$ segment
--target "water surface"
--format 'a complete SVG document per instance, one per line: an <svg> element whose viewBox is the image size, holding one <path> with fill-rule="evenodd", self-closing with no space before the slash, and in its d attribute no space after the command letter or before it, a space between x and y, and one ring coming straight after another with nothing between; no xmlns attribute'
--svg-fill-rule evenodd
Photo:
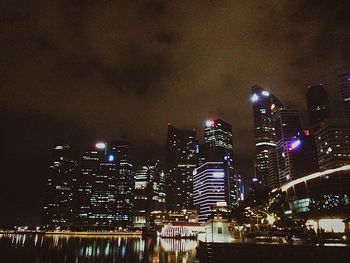
<svg viewBox="0 0 350 263"><path fill-rule="evenodd" d="M197 241L191 240L180 240L153 238L142 239L141 237L111 236L84 236L51 235L29 234L0 234L0 263L12 262L16 263L45 262L127 262L135 263L140 262L157 262L161 263L166 262L197 262L196 257L196 253Z"/></svg>

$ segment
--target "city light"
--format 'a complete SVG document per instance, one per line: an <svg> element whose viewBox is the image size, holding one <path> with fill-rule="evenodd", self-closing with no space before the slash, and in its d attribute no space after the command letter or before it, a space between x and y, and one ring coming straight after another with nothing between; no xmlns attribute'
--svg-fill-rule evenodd
<svg viewBox="0 0 350 263"><path fill-rule="evenodd" d="M113 155L109 155L108 159L110 162L114 161L114 156Z"/></svg>
<svg viewBox="0 0 350 263"><path fill-rule="evenodd" d="M315 220L311 219L307 220L308 221L304 224L308 227L310 227L316 230L317 229L322 229L326 232L329 232L340 233L345 231L345 225L343 221L345 219L335 218L325 218L323 219Z"/></svg>
<svg viewBox="0 0 350 263"><path fill-rule="evenodd" d="M224 172L213 172L213 177L220 178L224 177Z"/></svg>
<svg viewBox="0 0 350 263"><path fill-rule="evenodd" d="M254 103L258 101L259 100L259 96L257 94L253 94L251 97L251 101Z"/></svg>
<svg viewBox="0 0 350 263"><path fill-rule="evenodd" d="M301 141L302 140L298 139L294 141L290 144L289 150L293 150L297 148L301 145Z"/></svg>
<svg viewBox="0 0 350 263"><path fill-rule="evenodd" d="M266 91L262 91L262 95L267 97L268 95L269 97L270 93Z"/></svg>
<svg viewBox="0 0 350 263"><path fill-rule="evenodd" d="M269 225L273 225L276 220L276 218L274 214L267 214L267 215L266 219Z"/></svg>
<svg viewBox="0 0 350 263"><path fill-rule="evenodd" d="M211 120L207 120L205 123L206 128L207 127L211 127L214 123L215 122Z"/></svg>
<svg viewBox="0 0 350 263"><path fill-rule="evenodd" d="M105 149L106 148L106 144L102 142L99 142L95 144L95 147L98 149Z"/></svg>

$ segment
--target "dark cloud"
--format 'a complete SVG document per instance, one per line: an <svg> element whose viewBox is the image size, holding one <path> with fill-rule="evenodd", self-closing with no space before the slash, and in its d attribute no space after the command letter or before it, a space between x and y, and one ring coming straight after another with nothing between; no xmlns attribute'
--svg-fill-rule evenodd
<svg viewBox="0 0 350 263"><path fill-rule="evenodd" d="M3 120L2 138L11 138L11 155L1 161L2 166L11 167L16 162L26 162L25 166L11 170L11 180L6 172L0 176L5 183L15 185L22 189L11 205L7 201L1 203L1 209L20 206L28 193L25 187L34 188L45 180L50 143L56 137L64 137L80 147L100 138L129 140L134 143L138 161L150 156L162 158L164 150L166 130L168 121L180 127L197 129L199 136L203 137L202 126L205 119L219 117L231 122L234 128L234 140L236 160L240 173L246 178L251 177L254 152L251 109L249 94L251 85L258 84L268 88L285 103L305 110L304 97L306 86L313 82L323 82L330 93L334 114L339 111L338 94L335 77L337 68L344 65L349 59L350 39L348 12L350 5L347 1L282 1L278 0L260 1L48 1L39 0L26 1L0 1L0 100ZM10 193L6 192L3 200L8 200ZM22 154L18 154L24 146L27 150ZM21 180L24 174L31 179Z"/></svg>

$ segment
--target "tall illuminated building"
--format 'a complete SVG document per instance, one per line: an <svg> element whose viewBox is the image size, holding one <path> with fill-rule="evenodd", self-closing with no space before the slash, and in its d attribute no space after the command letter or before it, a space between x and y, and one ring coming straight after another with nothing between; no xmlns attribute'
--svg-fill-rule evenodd
<svg viewBox="0 0 350 263"><path fill-rule="evenodd" d="M230 207L232 207L232 201L230 189L231 180L230 171L224 162L207 162L202 165L196 168L193 172L193 201L194 205L197 209L198 213L198 222L204 222L208 219L211 214L212 207L216 206L219 203L224 203Z"/></svg>
<svg viewBox="0 0 350 263"><path fill-rule="evenodd" d="M205 130L204 128L205 136L205 143L207 154L207 158L213 161L216 160L222 160L226 156L230 156L232 159L232 147L233 149L232 140L232 125L220 119L214 120L207 120L205 124Z"/></svg>
<svg viewBox="0 0 350 263"><path fill-rule="evenodd" d="M205 126L204 130L205 134L205 163L211 162L215 162L222 163L224 169L227 184L225 190L229 195L229 201L226 202L230 207L237 206L240 198L239 177L234 166L233 155L232 130L232 125L220 119L214 120L208 120L205 122Z"/></svg>
<svg viewBox="0 0 350 263"><path fill-rule="evenodd" d="M145 227L150 225L150 220L151 212L156 211L164 211L165 196L164 187L164 172L158 169L158 163L153 164L149 164L142 166L138 167L135 172L135 184L134 195L133 218L133 227Z"/></svg>
<svg viewBox="0 0 350 263"><path fill-rule="evenodd" d="M50 166L49 175L47 181L47 189L43 211L43 224L46 228L53 229L59 228L62 229L66 229L70 228L74 222L74 197L76 184L77 162L73 159L71 146L63 140L56 140L52 149L52 160Z"/></svg>
<svg viewBox="0 0 350 263"><path fill-rule="evenodd" d="M269 152L272 151L273 152L276 146L275 135L275 129L272 114L272 110L283 107L282 103L278 100L275 96L265 89L256 85L251 88L251 101L253 106L254 128L256 150L255 171L255 175L257 179L265 185L268 185L268 181L272 181L268 178L269 174Z"/></svg>
<svg viewBox="0 0 350 263"><path fill-rule="evenodd" d="M107 143L101 142L95 145L93 149L84 152L81 156L79 164L80 172L78 194L78 208L76 216L76 228L84 230L95 230L114 229L116 226L116 186L117 168L115 155L107 154Z"/></svg>
<svg viewBox="0 0 350 263"><path fill-rule="evenodd" d="M192 174L197 162L198 144L195 130L179 129L169 124L168 127L166 154L166 207L168 211L179 211L183 209L188 209L192 208L192 197L193 193L192 186Z"/></svg>
<svg viewBox="0 0 350 263"><path fill-rule="evenodd" d="M279 179L278 166L277 162L276 147L272 147L268 152L268 170L267 185L269 189L274 189L280 186Z"/></svg>
<svg viewBox="0 0 350 263"><path fill-rule="evenodd" d="M318 84L320 85L315 85L309 86L306 94L306 98L309 120L311 126L312 126L320 122L326 118L329 117L329 102L327 93L324 88L322 84Z"/></svg>
<svg viewBox="0 0 350 263"><path fill-rule="evenodd" d="M320 128L315 132L315 136L318 159L318 163L320 170L324 171L324 170L336 168L346 165L350 165L350 124L348 118L330 118L321 122Z"/></svg>
<svg viewBox="0 0 350 263"><path fill-rule="evenodd" d="M114 142L110 143L104 142L99 142L90 150L84 152L81 156L79 164L80 172L78 192L77 198L78 207L76 215L76 229L83 229L91 230L114 229L117 227L127 227L132 225L132 210L134 182L134 176L133 167L130 161L131 148L130 144L123 142Z"/></svg>
<svg viewBox="0 0 350 263"><path fill-rule="evenodd" d="M297 136L299 136L301 128L300 121L300 113L298 110L285 107L281 108L277 108L273 109L273 118L275 130L276 151L278 171L279 175L279 183L280 185L290 180L295 179L295 170L293 161L293 157L290 150L297 146L299 141L297 140Z"/></svg>
<svg viewBox="0 0 350 263"><path fill-rule="evenodd" d="M343 106L343 110L345 117L350 119L350 69L342 69L338 74L338 84L340 88L341 97Z"/></svg>
<svg viewBox="0 0 350 263"><path fill-rule="evenodd" d="M113 141L110 146L110 154L116 158L117 171L116 182L116 218L118 226L126 227L132 225L132 218L133 194L135 184L134 181L134 170L132 162L132 149L131 145L127 142L121 141Z"/></svg>

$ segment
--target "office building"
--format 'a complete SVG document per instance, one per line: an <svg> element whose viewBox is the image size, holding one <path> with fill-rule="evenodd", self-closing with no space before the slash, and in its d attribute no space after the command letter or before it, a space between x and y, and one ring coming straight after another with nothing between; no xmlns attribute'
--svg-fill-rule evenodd
<svg viewBox="0 0 350 263"><path fill-rule="evenodd" d="M215 120L207 120L205 124L205 130L204 128L205 136L205 143L207 159L211 161L222 161L226 155L231 157L229 158L233 158L232 149L233 148L232 141L232 125L220 119Z"/></svg>
<svg viewBox="0 0 350 263"><path fill-rule="evenodd" d="M145 227L149 227L150 223L150 216L153 211L164 211L165 196L164 187L164 171L158 170L157 163L154 165L150 165L150 164L142 166L136 169L135 174L134 204L133 211L133 225L140 228Z"/></svg>
<svg viewBox="0 0 350 263"><path fill-rule="evenodd" d="M96 144L92 150L85 151L81 156L79 164L80 170L78 193L77 197L78 207L75 228L81 230L93 230L114 229L116 226L116 185L117 169L116 158L112 155L107 154L107 143L101 142Z"/></svg>
<svg viewBox="0 0 350 263"><path fill-rule="evenodd" d="M212 207L224 202L230 207L232 207L232 203L231 188L230 190L231 183L230 181L232 177L230 173L234 173L232 169L227 169L230 167L223 162L206 162L206 163L196 168L193 172L193 201L194 205L197 209L198 213L198 222L204 222L209 219L210 215L211 215Z"/></svg>
<svg viewBox="0 0 350 263"><path fill-rule="evenodd" d="M106 142L98 142L92 150L85 151L82 155L79 163L80 171L79 183L77 199L78 207L76 215L76 220L75 229L90 230L114 229L118 227L128 227L132 225L132 206L133 200L134 178L133 167L130 160L131 150L130 144L126 142L113 142L109 144Z"/></svg>
<svg viewBox="0 0 350 263"><path fill-rule="evenodd" d="M132 146L128 142L120 141L115 141L111 143L109 153L114 158L116 158L117 169L116 186L116 215L117 225L120 227L127 227L132 225L132 213L134 189L135 184L134 181L134 170L132 162Z"/></svg>
<svg viewBox="0 0 350 263"><path fill-rule="evenodd" d="M329 104L328 95L322 84L318 84L320 85L310 85L308 88L306 95L307 108L308 112L309 122L311 126L315 125L325 119L329 117Z"/></svg>
<svg viewBox="0 0 350 263"><path fill-rule="evenodd" d="M276 147L274 147L269 150L268 151L268 170L267 185L269 189L273 189L277 188L280 184L279 179L279 174L278 169L277 158Z"/></svg>
<svg viewBox="0 0 350 263"><path fill-rule="evenodd" d="M43 211L43 225L49 229L70 229L74 221L74 211L75 207L74 198L76 184L77 162L73 159L71 146L63 140L56 140L53 146L52 153L52 160L50 166L49 175L47 179L47 188Z"/></svg>
<svg viewBox="0 0 350 263"><path fill-rule="evenodd" d="M350 69L343 69L339 71L338 76L338 85L340 88L341 97L343 106L343 110L345 117L349 119L350 117Z"/></svg>
<svg viewBox="0 0 350 263"><path fill-rule="evenodd" d="M227 203L231 206L237 206L240 198L239 177L235 168L233 157L232 127L232 125L220 119L214 120L206 120L205 125L204 132L205 144L203 148L205 149L204 154L205 158L201 159L202 164L208 162L222 162L227 173L229 177L228 179L229 184L227 188L230 196L230 202Z"/></svg>
<svg viewBox="0 0 350 263"><path fill-rule="evenodd" d="M320 128L315 132L315 136L316 146L318 158L318 164L321 171L325 170L339 167L350 164L350 124L348 119L342 118L330 118L325 120L320 124Z"/></svg>
<svg viewBox="0 0 350 263"><path fill-rule="evenodd" d="M280 108L283 106L279 100L275 96L265 89L256 85L251 88L251 101L253 106L254 126L255 141L256 149L255 172L255 177L261 182L265 185L268 185L268 178L269 172L268 168L269 164L269 151L273 151L276 147L275 136L275 131L272 114L272 110Z"/></svg>
<svg viewBox="0 0 350 263"><path fill-rule="evenodd" d="M301 132L294 142L290 145L289 150L291 153L294 163L295 178L297 178L313 173L317 172L319 169L314 135L311 134L309 130L305 130Z"/></svg>
<svg viewBox="0 0 350 263"><path fill-rule="evenodd" d="M276 150L278 172L279 174L279 184L282 184L286 182L295 178L295 170L293 161L293 157L290 151L290 148L293 147L297 137L300 133L301 128L300 121L300 115L299 111L291 108L284 107L282 108L277 108L273 109L273 118L275 130Z"/></svg>
<svg viewBox="0 0 350 263"><path fill-rule="evenodd" d="M179 211L183 209L190 209L192 206L192 197L193 193L192 184L192 177L193 170L196 166L198 149L199 149L195 130L179 129L169 124L168 128L166 154L166 207L168 211Z"/></svg>

